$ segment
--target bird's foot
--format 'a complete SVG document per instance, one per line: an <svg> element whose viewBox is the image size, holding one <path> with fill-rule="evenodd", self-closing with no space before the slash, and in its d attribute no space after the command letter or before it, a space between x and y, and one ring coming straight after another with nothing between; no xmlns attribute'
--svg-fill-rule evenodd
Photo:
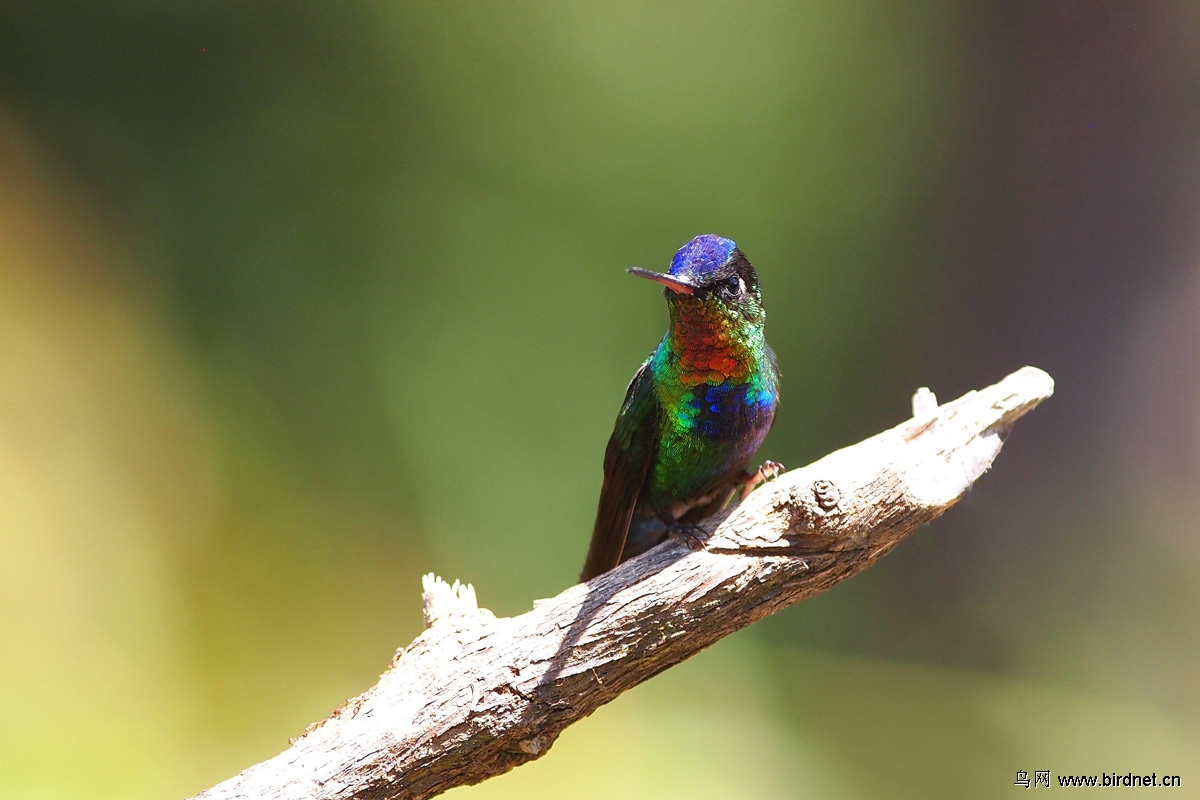
<svg viewBox="0 0 1200 800"><path fill-rule="evenodd" d="M760 484L774 480L786 470L783 464L768 459L754 473L746 475L742 482L739 494L741 499L745 499Z"/></svg>
<svg viewBox="0 0 1200 800"><path fill-rule="evenodd" d="M703 527L693 523L675 521L667 525L667 531L671 537L683 543L690 550L694 551L703 549L705 540L709 534Z"/></svg>
<svg viewBox="0 0 1200 800"><path fill-rule="evenodd" d="M755 473L763 476L763 481L773 481L786 471L786 467L781 463L770 460L766 460Z"/></svg>

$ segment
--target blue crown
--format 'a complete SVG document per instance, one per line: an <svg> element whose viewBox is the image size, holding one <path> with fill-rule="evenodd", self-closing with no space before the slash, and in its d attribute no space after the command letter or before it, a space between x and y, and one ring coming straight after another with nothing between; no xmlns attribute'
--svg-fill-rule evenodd
<svg viewBox="0 0 1200 800"><path fill-rule="evenodd" d="M728 263L736 247L733 241L711 234L705 234L693 238L678 250L672 260L670 274L676 276L686 275L696 277L701 277L718 269Z"/></svg>

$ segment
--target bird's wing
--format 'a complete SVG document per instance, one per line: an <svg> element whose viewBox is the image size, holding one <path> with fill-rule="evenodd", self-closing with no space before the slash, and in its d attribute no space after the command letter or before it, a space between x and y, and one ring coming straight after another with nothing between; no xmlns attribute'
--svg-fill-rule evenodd
<svg viewBox="0 0 1200 800"><path fill-rule="evenodd" d="M626 396L605 452L603 467L604 478L592 538L580 581L586 581L611 569L620 563L632 515L653 456L659 426L659 407L650 376L650 361L649 357L637 371L627 390Z"/></svg>

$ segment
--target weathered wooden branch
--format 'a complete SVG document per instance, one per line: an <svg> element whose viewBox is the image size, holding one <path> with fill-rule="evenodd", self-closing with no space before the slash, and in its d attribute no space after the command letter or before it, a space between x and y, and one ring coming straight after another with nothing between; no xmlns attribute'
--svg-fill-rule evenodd
<svg viewBox="0 0 1200 800"><path fill-rule="evenodd" d="M912 420L763 485L729 514L714 520L705 548L693 552L668 542L592 581L571 587L519 617L498 619L476 606L473 589L426 580L426 630L396 656L377 684L307 730L288 750L197 796L201 798L427 798L458 785L476 783L544 754L562 730L630 688L756 620L824 590L869 566L919 527L942 514L989 468L1012 424L1054 391L1048 374L1027 366L995 385L939 407L928 389L914 395Z"/></svg>

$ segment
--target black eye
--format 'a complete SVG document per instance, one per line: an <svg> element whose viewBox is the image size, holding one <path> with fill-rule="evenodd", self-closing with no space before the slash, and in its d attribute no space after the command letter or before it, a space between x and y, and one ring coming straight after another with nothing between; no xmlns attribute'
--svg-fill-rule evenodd
<svg viewBox="0 0 1200 800"><path fill-rule="evenodd" d="M724 281L722 285L723 293L730 298L737 298L741 296L745 290L745 284L740 276L734 275Z"/></svg>

